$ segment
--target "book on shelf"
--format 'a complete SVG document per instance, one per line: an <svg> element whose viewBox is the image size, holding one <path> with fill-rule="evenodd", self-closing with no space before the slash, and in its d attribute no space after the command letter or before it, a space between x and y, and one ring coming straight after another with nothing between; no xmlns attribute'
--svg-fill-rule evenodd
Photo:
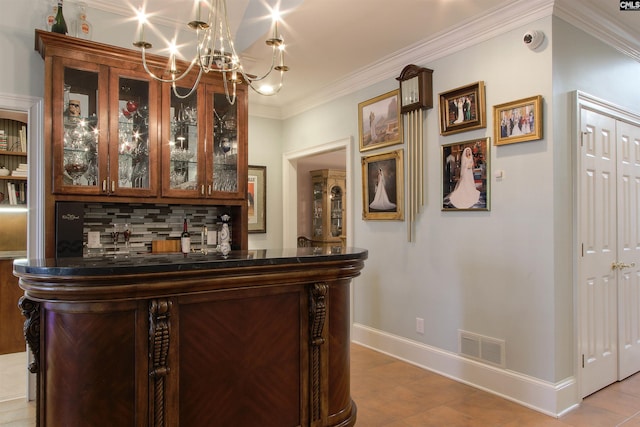
<svg viewBox="0 0 640 427"><path fill-rule="evenodd" d="M27 130L25 125L23 125L21 129L19 131L19 143L20 151L25 152L27 151Z"/></svg>
<svg viewBox="0 0 640 427"><path fill-rule="evenodd" d="M27 177L28 173L28 167L26 163L20 163L16 169L11 173L12 176L17 177Z"/></svg>
<svg viewBox="0 0 640 427"><path fill-rule="evenodd" d="M9 200L9 204L12 205L16 205L17 203L15 189L14 183L8 181L7 185L7 189Z"/></svg>
<svg viewBox="0 0 640 427"><path fill-rule="evenodd" d="M16 184L12 182L7 182L6 186L7 190L8 203L11 205L26 204L27 194L27 183L23 182Z"/></svg>

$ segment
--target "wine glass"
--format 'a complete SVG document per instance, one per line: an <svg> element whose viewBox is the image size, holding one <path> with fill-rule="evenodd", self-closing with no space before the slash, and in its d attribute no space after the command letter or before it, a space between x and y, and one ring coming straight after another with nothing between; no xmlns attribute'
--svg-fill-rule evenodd
<svg viewBox="0 0 640 427"><path fill-rule="evenodd" d="M67 175L72 179L73 185L79 185L78 181L87 171L89 167L89 162L87 156L87 152L84 150L65 150L64 157L64 169Z"/></svg>
<svg viewBox="0 0 640 427"><path fill-rule="evenodd" d="M114 252L118 251L117 250L118 243L120 231L120 229L119 225L114 223L113 228L111 232L111 235L114 246Z"/></svg>
<svg viewBox="0 0 640 427"><path fill-rule="evenodd" d="M127 252L130 250L130 239L132 232L129 224L127 223L126 223L122 225L123 230L123 234L125 242L125 245Z"/></svg>

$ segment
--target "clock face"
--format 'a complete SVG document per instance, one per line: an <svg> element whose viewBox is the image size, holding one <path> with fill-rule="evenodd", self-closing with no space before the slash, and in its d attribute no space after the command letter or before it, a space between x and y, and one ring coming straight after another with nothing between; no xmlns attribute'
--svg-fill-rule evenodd
<svg viewBox="0 0 640 427"><path fill-rule="evenodd" d="M401 81L401 105L406 106L414 104L419 102L419 76L414 77L406 80Z"/></svg>

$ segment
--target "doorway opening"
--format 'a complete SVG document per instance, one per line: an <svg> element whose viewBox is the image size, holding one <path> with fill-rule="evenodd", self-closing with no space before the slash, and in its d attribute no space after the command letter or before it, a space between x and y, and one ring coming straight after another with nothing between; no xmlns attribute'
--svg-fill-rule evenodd
<svg viewBox="0 0 640 427"><path fill-rule="evenodd" d="M283 162L283 224L296 224L296 227L283 227L283 247L295 247L297 243L297 237L305 230L307 218L311 219L311 214L308 209L301 208L304 197L310 197L310 190L303 195L305 184L308 180L308 188L311 188L309 171L324 168L341 169L346 171L346 188L353 188L352 153L352 142L350 137L340 140L298 151L285 154ZM346 214L347 228L346 245L350 247L351 239L354 206L353 197L354 191L347 191L347 210Z"/></svg>

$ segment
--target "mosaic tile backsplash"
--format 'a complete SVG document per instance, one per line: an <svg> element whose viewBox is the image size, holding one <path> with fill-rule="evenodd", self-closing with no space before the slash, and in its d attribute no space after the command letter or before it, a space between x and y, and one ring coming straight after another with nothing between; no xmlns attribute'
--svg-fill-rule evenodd
<svg viewBox="0 0 640 427"><path fill-rule="evenodd" d="M137 252L151 252L152 240L160 240L179 239L183 228L183 221L186 216L188 223L188 230L191 235L192 248L202 248L201 232L205 225L209 231L208 242L211 248L217 241L217 231L222 227L218 216L228 212L223 208L211 206L173 205L117 204L95 203L86 203L84 207L84 219L83 230L85 245L87 241L87 232L100 232L100 241L104 251L114 251L114 245L111 234L114 223L121 224L128 223L132 232L130 240L130 250ZM124 239L122 234L119 238L118 249L124 248ZM87 256L87 247L83 251Z"/></svg>

